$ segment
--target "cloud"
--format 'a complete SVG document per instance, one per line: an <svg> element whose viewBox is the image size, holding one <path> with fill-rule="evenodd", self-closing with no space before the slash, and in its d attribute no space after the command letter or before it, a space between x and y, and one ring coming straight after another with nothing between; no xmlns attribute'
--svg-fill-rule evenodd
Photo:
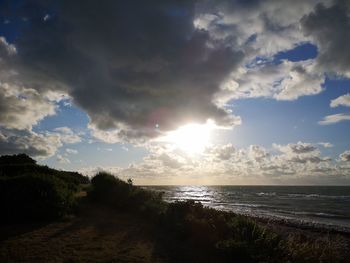
<svg viewBox="0 0 350 263"><path fill-rule="evenodd" d="M272 150L268 150L260 145L252 145L246 148L237 149L231 144L210 146L201 154L189 157L185 152L169 147L154 147L150 149L150 154L144 158L140 163L133 163L129 167L116 169L116 174L122 178L128 178L132 177L136 183L190 183L239 183L273 183L309 182L317 184L321 182L335 182L338 178L343 177L349 181L348 170L342 163L333 161L329 156L324 156L316 146L310 143L300 142L282 145L274 143L273 147L282 150L277 152Z"/></svg>
<svg viewBox="0 0 350 263"><path fill-rule="evenodd" d="M169 155L165 153L163 153L158 156L151 156L150 155L149 160L157 160L161 161L162 164L166 167L176 169L176 168L180 168L182 165L182 164L178 159L174 158Z"/></svg>
<svg viewBox="0 0 350 263"><path fill-rule="evenodd" d="M324 147L325 148L330 148L334 147L334 145L328 142L319 142L318 144Z"/></svg>
<svg viewBox="0 0 350 263"><path fill-rule="evenodd" d="M350 150L346 150L348 151L345 151L339 155L339 159L342 161L346 162L350 162Z"/></svg>
<svg viewBox="0 0 350 263"><path fill-rule="evenodd" d="M320 2L312 13L305 15L301 22L302 28L306 35L312 38L317 45L318 49L317 63L318 67L321 71L327 72L346 77L350 77L350 52L347 44L350 40L350 18L349 14L350 10L350 5L349 1L341 0L337 0L332 2L334 4L326 6Z"/></svg>
<svg viewBox="0 0 350 263"><path fill-rule="evenodd" d="M280 84L281 90L277 92L274 96L277 100L295 100L302 96L319 94L323 90L322 85L325 80L324 76L321 74L316 74L313 70L313 65L307 63L303 64L295 63L291 69L291 71L282 79Z"/></svg>
<svg viewBox="0 0 350 263"><path fill-rule="evenodd" d="M50 157L55 154L58 148L62 146L62 144L59 135L53 134L46 134L36 133L32 131L24 131L20 133L15 133L7 131L0 131L0 155L6 154L10 154L25 153L33 157L44 158Z"/></svg>
<svg viewBox="0 0 350 263"><path fill-rule="evenodd" d="M46 117L55 113L55 104L62 94L90 116L89 128L92 136L105 142L112 143L120 142L143 143L190 122L204 123L210 118L220 126L231 127L240 124L240 118L224 107L231 99L266 97L278 100L295 100L302 96L319 94L330 67L335 75L349 76L347 40L349 36L349 5L344 1L313 0L281 1L275 0L242 2L244 1L154 1L139 4L108 1L104 3L62 0L52 11L52 6L42 1L33 1L14 9L12 15L26 17L25 26L18 32L19 36L11 43L0 36L0 84L16 88L18 93L8 95L9 89L2 88L0 92L0 120L3 127L10 129L30 129ZM275 55L282 51L287 51L307 42L317 44L319 54L316 59L296 62L274 60ZM62 140L69 144L79 140L61 133ZM22 105L25 96L27 108ZM83 2L85 12L80 11ZM25 114L19 115L18 108Z"/></svg>
<svg viewBox="0 0 350 263"><path fill-rule="evenodd" d="M15 44L18 52L12 63L18 72L16 80L41 91L49 89L60 90L67 92L75 104L87 112L91 120L91 125L104 132L114 130L119 140L142 137L149 138L158 136L158 132L154 129L155 125L163 132L175 129L181 125L190 122L204 123L209 119L215 120L219 125L230 126L234 124L230 113L213 102L214 95L218 92L221 83L227 75L236 69L244 56L243 51L233 46L227 45L225 41L213 40L207 31L198 29L193 26L195 7L194 1L156 1L152 3L137 4L108 1L103 4L91 2L86 4L86 10L94 10L94 20L89 12L81 12L81 1L61 1L58 14L43 22L41 11L49 9L45 4L33 3L22 11L32 25L21 32L21 36Z"/></svg>
<svg viewBox="0 0 350 263"><path fill-rule="evenodd" d="M331 160L332 159L328 157L326 158L321 158L318 156L303 156L297 155L299 156L295 156L290 159L291 162L302 163L314 163L327 162Z"/></svg>
<svg viewBox="0 0 350 263"><path fill-rule="evenodd" d="M206 153L210 155L214 155L218 160L227 160L231 158L235 152L235 147L231 144L227 144L225 145L220 145L208 147L205 150Z"/></svg>
<svg viewBox="0 0 350 263"><path fill-rule="evenodd" d="M3 58L0 61L4 58L14 55L17 53L16 47L12 44L10 44L7 42L5 38L0 36L0 58Z"/></svg>
<svg viewBox="0 0 350 263"><path fill-rule="evenodd" d="M0 126L10 129L25 130L23 129L31 130L33 126L39 123L44 118L55 114L55 104L52 102L46 99L35 90L34 89L26 88L6 83L2 83L0 79Z"/></svg>
<svg viewBox="0 0 350 263"><path fill-rule="evenodd" d="M217 39L226 39L227 41L236 45L243 45L248 59L255 56L266 57L271 56L280 51L287 50L294 48L298 43L307 41L308 39L300 30L299 23L300 19L311 12L318 1L306 1L300 0L292 2L288 1L271 0L259 1L251 1L248 3L232 0L234 1L216 1L212 2L206 1L202 1L198 3L198 11L194 22L196 27L208 30L213 37Z"/></svg>
<svg viewBox="0 0 350 263"><path fill-rule="evenodd" d="M340 106L345 106L350 107L350 95L349 93L344 95L338 97L338 98L331 100L330 107L334 108Z"/></svg>
<svg viewBox="0 0 350 263"><path fill-rule="evenodd" d="M273 147L284 153L291 154L303 154L313 152L317 150L317 148L311 144L298 141L296 144L291 143L286 145L282 145L274 144Z"/></svg>
<svg viewBox="0 0 350 263"><path fill-rule="evenodd" d="M249 156L256 161L259 162L264 159L268 157L269 157L269 153L263 148L257 145L251 145L249 148Z"/></svg>
<svg viewBox="0 0 350 263"><path fill-rule="evenodd" d="M67 153L72 154L78 154L78 151L74 149L67 148L66 151Z"/></svg>
<svg viewBox="0 0 350 263"><path fill-rule="evenodd" d="M73 130L68 127L59 127L54 129L54 132L60 135L60 138L63 143L68 144L74 144L82 141L81 137L74 132L73 131Z"/></svg>
<svg viewBox="0 0 350 263"><path fill-rule="evenodd" d="M321 125L328 125L344 121L346 121L350 120L350 113L338 113L340 114L336 114L325 116L324 119L318 122Z"/></svg>
<svg viewBox="0 0 350 263"><path fill-rule="evenodd" d="M232 99L264 97L270 97L279 100L295 100L302 96L319 94L323 90L322 85L325 79L323 74L315 73L313 70L313 63L312 59L307 61L297 62L284 61L280 64L274 64L269 62L260 64L250 68L243 69L232 75L230 80L223 84L221 92L226 96Z"/></svg>
<svg viewBox="0 0 350 263"><path fill-rule="evenodd" d="M69 159L59 154L58 154L56 158L59 163L64 164L69 164L71 163Z"/></svg>

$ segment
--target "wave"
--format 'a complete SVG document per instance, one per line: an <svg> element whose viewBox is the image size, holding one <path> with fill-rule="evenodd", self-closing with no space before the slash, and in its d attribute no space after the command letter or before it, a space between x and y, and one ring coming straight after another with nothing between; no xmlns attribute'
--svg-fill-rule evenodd
<svg viewBox="0 0 350 263"><path fill-rule="evenodd" d="M346 195L337 196L331 195L313 194L305 194L294 193L290 194L287 194L288 197L297 198L312 198L319 199L317 198L334 199L346 199L350 198L350 196Z"/></svg>
<svg viewBox="0 0 350 263"><path fill-rule="evenodd" d="M261 193L257 193L256 195L261 196L276 196L276 193L274 192L259 192Z"/></svg>

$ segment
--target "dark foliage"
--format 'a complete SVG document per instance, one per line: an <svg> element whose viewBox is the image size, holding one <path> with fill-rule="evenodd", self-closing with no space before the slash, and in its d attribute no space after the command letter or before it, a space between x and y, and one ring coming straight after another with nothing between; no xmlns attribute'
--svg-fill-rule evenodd
<svg viewBox="0 0 350 263"><path fill-rule="evenodd" d="M24 154L19 154L15 155L6 155L0 156L0 165L17 165L32 164L32 165L36 164L36 161L29 157L28 155Z"/></svg>
<svg viewBox="0 0 350 263"><path fill-rule="evenodd" d="M91 179L91 189L88 194L88 197L92 200L99 203L107 205L122 211L129 211L143 214L148 216L155 217L162 213L165 209L166 205L162 199L162 195L159 193L148 191L132 185L132 181L125 182L119 179L114 176L104 172L101 172Z"/></svg>
<svg viewBox="0 0 350 263"><path fill-rule="evenodd" d="M151 218L157 225L160 237L161 243L167 247L167 256L170 262L346 262L346 247L340 246L341 242L335 240L327 242L309 239L301 240L294 237L283 237L254 220L247 217L203 207L202 204L192 201L169 203L165 203L158 194L133 186L131 181L125 182L107 173L100 173L92 179L92 188L88 196L93 200L121 211L132 211L137 216L149 215L145 218Z"/></svg>
<svg viewBox="0 0 350 263"><path fill-rule="evenodd" d="M74 204L74 195L79 189L81 184L89 183L89 179L81 174L74 172L59 171L45 166L38 165L35 160L24 154L19 154L10 156L1 156L0 159L0 221L5 222L45 221L61 217L71 211Z"/></svg>
<svg viewBox="0 0 350 263"><path fill-rule="evenodd" d="M0 157L0 177L12 177L21 176L29 174L44 174L53 176L58 178L66 182L72 190L77 191L79 184L85 184L89 183L89 178L80 174L76 172L60 171L44 166L36 164L36 161L32 159L28 156L24 154L19 154L10 156L6 155Z"/></svg>
<svg viewBox="0 0 350 263"><path fill-rule="evenodd" d="M178 241L171 245L182 252L174 255L177 261L182 261L189 258L193 261L204 262L281 262L281 260L284 256L284 250L280 247L281 239L277 235L262 227L252 220L245 217L219 211L213 209L205 208L199 203L191 201L185 202L177 202L169 204L168 208L163 218L162 222L166 228Z"/></svg>
<svg viewBox="0 0 350 263"><path fill-rule="evenodd" d="M1 215L0 220L3 222L16 222L39 221L43 221L55 219L63 216L71 210L74 204L73 192L63 180L49 175L34 174L36 175L27 175L10 178L0 178L0 203Z"/></svg>

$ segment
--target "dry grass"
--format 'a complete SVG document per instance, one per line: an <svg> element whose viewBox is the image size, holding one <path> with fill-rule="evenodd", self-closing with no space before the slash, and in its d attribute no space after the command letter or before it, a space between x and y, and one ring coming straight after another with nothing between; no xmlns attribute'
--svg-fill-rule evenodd
<svg viewBox="0 0 350 263"><path fill-rule="evenodd" d="M154 232L154 228L149 222L145 223L141 218L136 218L128 214L118 213L106 208L89 205L84 205L81 209L79 216L73 217L61 222L54 223L34 229L22 234L13 236L2 242L0 249L0 262L107 262L165 262L159 257L158 248Z"/></svg>

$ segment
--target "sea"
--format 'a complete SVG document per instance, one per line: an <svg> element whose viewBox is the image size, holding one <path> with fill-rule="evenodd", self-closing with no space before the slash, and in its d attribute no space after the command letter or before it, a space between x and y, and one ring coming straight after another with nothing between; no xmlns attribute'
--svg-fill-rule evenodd
<svg viewBox="0 0 350 263"><path fill-rule="evenodd" d="M350 233L350 186L147 186L146 189L162 192L165 201L170 202L190 200L201 202L204 206L217 209L261 218L278 220L305 225L334 229Z"/></svg>

